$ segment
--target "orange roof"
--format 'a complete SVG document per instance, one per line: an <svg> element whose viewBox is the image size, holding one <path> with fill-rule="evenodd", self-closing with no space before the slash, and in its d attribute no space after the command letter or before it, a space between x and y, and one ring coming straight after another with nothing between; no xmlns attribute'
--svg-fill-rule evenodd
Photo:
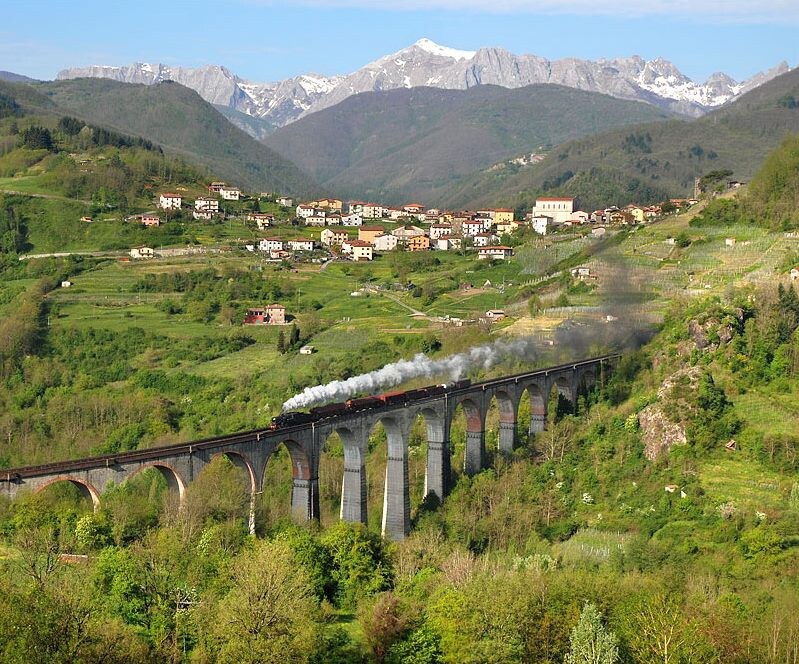
<svg viewBox="0 0 799 664"><path fill-rule="evenodd" d="M514 212L514 210L510 208L498 208L493 211L497 212ZM540 199L538 200L542 200L544 199Z"/></svg>
<svg viewBox="0 0 799 664"><path fill-rule="evenodd" d="M369 242L361 240L351 240L347 243L352 247L373 247L373 244Z"/></svg>
<svg viewBox="0 0 799 664"><path fill-rule="evenodd" d="M378 231L383 232L384 228L380 226L362 226L361 225L360 230L365 231Z"/></svg>

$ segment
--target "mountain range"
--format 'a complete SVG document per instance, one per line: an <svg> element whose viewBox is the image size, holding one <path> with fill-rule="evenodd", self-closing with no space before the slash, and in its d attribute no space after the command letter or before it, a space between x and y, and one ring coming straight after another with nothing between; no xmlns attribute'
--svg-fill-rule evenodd
<svg viewBox="0 0 799 664"><path fill-rule="evenodd" d="M618 98L645 102L676 113L697 117L790 70L786 62L744 81L736 81L724 73L715 73L701 84L682 74L671 62L661 58L647 60L637 57L592 61L569 58L551 61L536 55L516 55L502 48L490 47L464 51L441 46L427 39L422 39L408 47L374 61L347 75L329 77L315 74L306 74L273 83L260 83L244 80L225 67L212 65L195 68L173 67L162 64L136 63L126 66L95 66L65 69L58 74L57 79L108 78L121 82L151 84L172 80L195 90L209 103L266 121L262 123L247 121L235 114L225 114L237 125L259 137L276 128L338 103L358 93L417 87L430 87L461 90L488 84L511 88L547 83L607 94Z"/></svg>

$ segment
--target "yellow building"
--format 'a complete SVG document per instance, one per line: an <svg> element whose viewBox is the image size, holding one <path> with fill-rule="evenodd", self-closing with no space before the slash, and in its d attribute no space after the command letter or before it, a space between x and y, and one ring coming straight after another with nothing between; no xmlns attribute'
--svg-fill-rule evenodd
<svg viewBox="0 0 799 664"><path fill-rule="evenodd" d="M514 221L514 210L507 208L501 208L499 209L495 209L494 212L493 220L496 225L512 222Z"/></svg>
<svg viewBox="0 0 799 664"><path fill-rule="evenodd" d="M407 247L408 251L412 252L419 251L425 251L430 249L430 238L424 235L420 235L409 238L407 242Z"/></svg>
<svg viewBox="0 0 799 664"><path fill-rule="evenodd" d="M358 229L358 240L368 242L374 244L376 238L386 232L382 226L360 226Z"/></svg>

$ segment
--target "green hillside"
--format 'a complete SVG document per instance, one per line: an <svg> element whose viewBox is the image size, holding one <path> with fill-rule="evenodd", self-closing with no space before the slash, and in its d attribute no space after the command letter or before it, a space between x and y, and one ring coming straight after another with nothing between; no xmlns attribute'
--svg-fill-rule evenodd
<svg viewBox="0 0 799 664"><path fill-rule="evenodd" d="M398 204L417 199L438 205L442 194L457 180L496 163L534 151L539 152L574 138L616 127L668 118L665 113L649 105L553 85L536 85L518 89L510 89L485 85L466 90L445 90L430 88L404 89L355 95L335 106L312 114L279 130L264 141L303 168L337 195L382 200Z"/></svg>
<svg viewBox="0 0 799 664"><path fill-rule="evenodd" d="M32 87L64 111L97 125L108 127L117 131L140 136L160 145L168 152L181 156L195 165L242 187L257 191L277 191L299 196L311 195L319 191L317 185L295 166L227 121L213 106L202 100L196 92L172 82L151 86L125 84L101 79L76 79L36 84Z"/></svg>
<svg viewBox="0 0 799 664"><path fill-rule="evenodd" d="M537 194L548 192L579 196L587 208L632 202L642 203L692 194L694 179L714 170L731 170L737 180L750 180L768 152L776 147L788 133L799 131L799 71L794 70L779 77L745 95L727 106L696 120L673 120L648 124L579 139L558 148L544 161L535 166L480 173L451 187L442 198L445 203L453 205L478 205L496 203L529 206Z"/></svg>

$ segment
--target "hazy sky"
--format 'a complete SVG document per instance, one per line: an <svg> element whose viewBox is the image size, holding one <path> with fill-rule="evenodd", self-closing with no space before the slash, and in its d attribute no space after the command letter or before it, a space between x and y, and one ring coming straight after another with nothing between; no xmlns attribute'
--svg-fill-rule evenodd
<svg viewBox="0 0 799 664"><path fill-rule="evenodd" d="M79 0L3 0L3 19L0 25L0 68L46 80L65 67L95 64L125 65L135 61L190 66L221 63L245 79L266 82L313 71L324 74L348 73L380 56L396 51L424 36L446 46L471 50L484 46L500 46L516 53L533 53L552 59L572 56L589 59L634 55L650 58L661 56L674 62L685 74L701 80L720 69L740 80L785 60L793 67L799 60L799 0L241 0L227 1Z"/></svg>

